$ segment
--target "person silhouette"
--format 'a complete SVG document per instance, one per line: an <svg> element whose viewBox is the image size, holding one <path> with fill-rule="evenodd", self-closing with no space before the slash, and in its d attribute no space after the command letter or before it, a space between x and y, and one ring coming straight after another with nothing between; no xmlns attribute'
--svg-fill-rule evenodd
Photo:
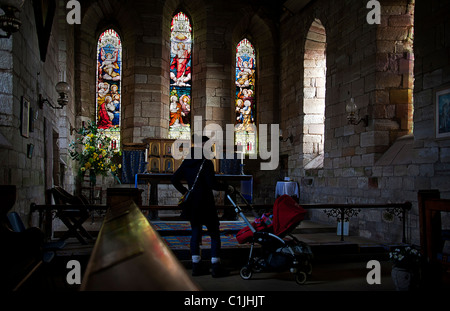
<svg viewBox="0 0 450 311"><path fill-rule="evenodd" d="M233 192L234 188L228 185L220 183L215 178L214 166L211 160L205 158L202 151L202 158L197 158L185 159L173 175L170 181L180 193L184 194L189 190L182 184L182 180L186 180L190 190L198 174L197 181L189 196L189 201L183 211L182 216L190 222L192 233L190 241L190 248L192 259L192 276L204 275L207 271L201 261L200 246L202 235L202 227L205 225L211 238L211 276L218 277L226 276L228 272L221 264L220 257L221 243L220 232L219 228L220 224L215 205L213 190ZM203 145L210 139L204 135L201 140ZM190 154L195 155L195 148L200 148L200 146L193 146ZM196 141L195 136L192 141Z"/></svg>

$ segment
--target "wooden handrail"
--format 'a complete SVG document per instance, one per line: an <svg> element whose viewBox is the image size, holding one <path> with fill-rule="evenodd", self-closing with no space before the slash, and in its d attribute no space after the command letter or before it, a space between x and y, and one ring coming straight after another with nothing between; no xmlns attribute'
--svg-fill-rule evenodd
<svg viewBox="0 0 450 311"><path fill-rule="evenodd" d="M82 291L99 290L154 290L163 291L168 290L185 291L198 290L198 287L194 284L172 252L162 240L158 234L151 226L136 204L130 200L112 206L107 213L88 263L81 287Z"/></svg>
<svg viewBox="0 0 450 311"><path fill-rule="evenodd" d="M331 209L338 208L358 208L362 209L379 208L403 208L407 210L410 210L412 206L411 202L407 202L403 203L389 203L381 204L383 203L371 204L360 204L356 203L348 204L336 204L332 203L326 204L300 204L304 209L311 208Z"/></svg>
<svg viewBox="0 0 450 311"><path fill-rule="evenodd" d="M30 211L32 212L37 211L58 210L84 209L91 210L106 210L110 207L106 205L95 205L73 204L53 204L55 205L49 204L39 205L32 203L30 206Z"/></svg>
<svg viewBox="0 0 450 311"><path fill-rule="evenodd" d="M314 204L300 204L303 208L308 209L322 209L345 208L361 208L365 209L376 208L404 208L407 210L411 209L412 205L411 202L406 202L404 203L397 203L375 204ZM181 209L176 205L150 205L146 206L140 206L141 210L158 209ZM257 210L262 209L271 209L274 205L264 204L257 204L252 206L252 208ZM225 209L234 208L232 205L216 205L216 209ZM241 208L246 209L245 206Z"/></svg>
<svg viewBox="0 0 450 311"><path fill-rule="evenodd" d="M181 210L181 208L176 205L149 205L147 206L140 206L139 208L142 210ZM215 207L219 210L228 209L233 209L233 206L230 205L230 206L219 205Z"/></svg>
<svg viewBox="0 0 450 311"><path fill-rule="evenodd" d="M336 217L338 221L347 219L354 216L357 216L361 209L372 209L383 208L393 215L399 217L402 221L402 242L406 243L406 212L412 208L412 202L405 202L403 203L378 203L370 204L354 203L350 204L332 203L323 204L319 203L305 204L301 203L300 206L307 210L310 209L323 209L326 214L330 217L332 216ZM143 210L179 210L178 205L151 205L139 207ZM251 207L254 210L264 209L267 210L272 208L272 205L263 204L261 205L247 205L247 209ZM234 209L234 207L230 205L217 205L216 209ZM341 241L344 241L344 221L341 221ZM245 206L240 207L245 210Z"/></svg>

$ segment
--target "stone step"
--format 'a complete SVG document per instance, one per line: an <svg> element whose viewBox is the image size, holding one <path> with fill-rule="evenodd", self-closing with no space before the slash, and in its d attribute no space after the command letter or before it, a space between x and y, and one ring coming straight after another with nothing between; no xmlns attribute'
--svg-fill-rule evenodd
<svg viewBox="0 0 450 311"><path fill-rule="evenodd" d="M299 226L298 226L293 230L292 234L305 234L324 233L336 233L338 227L329 225L317 223L307 220L305 220L301 222Z"/></svg>
<svg viewBox="0 0 450 311"><path fill-rule="evenodd" d="M320 224L307 220L303 222L293 231L293 235L310 246L313 252L315 261L327 262L340 261L367 261L375 259L380 260L384 260L388 259L388 253L392 246L374 242L360 237L350 236L345 236L344 241L340 241L340 236L337 235L335 226ZM152 221L153 226L179 260L190 260L189 242L191 233L189 222L184 222ZM221 222L222 246L222 258L238 265L244 264L248 258L250 249L250 244L239 244L235 238L236 233L242 228L246 226L242 221L234 222ZM208 237L205 231L202 248L203 257L208 258L210 253ZM58 253L62 255L74 254L74 252L88 253L88 249L76 248L72 251L70 247L66 247ZM95 238L99 232L92 231L92 236ZM179 228L171 228L172 223Z"/></svg>

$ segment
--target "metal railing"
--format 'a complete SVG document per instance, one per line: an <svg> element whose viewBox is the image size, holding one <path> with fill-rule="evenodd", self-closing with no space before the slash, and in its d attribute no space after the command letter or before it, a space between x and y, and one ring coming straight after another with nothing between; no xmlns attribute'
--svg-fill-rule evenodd
<svg viewBox="0 0 450 311"><path fill-rule="evenodd" d="M350 218L358 215L362 209L378 209L383 208L394 217L398 217L402 222L402 242L406 244L406 212L412 209L412 202L405 202L403 203L389 203L367 204L352 203L342 204L332 204L334 203L326 204L317 203L311 204L306 204L300 203L299 205L306 210L311 209L322 209L326 213L328 217L336 217L337 221L341 223L341 241L344 241L344 222L349 220ZM268 206L265 205L258 207L249 203L238 190L236 191L246 205L253 211L260 208L264 209Z"/></svg>
<svg viewBox="0 0 450 311"><path fill-rule="evenodd" d="M344 241L344 222L349 221L350 218L358 216L361 210L370 209L385 209L387 213L391 214L392 216L397 217L402 221L402 242L406 244L406 213L410 210L412 206L411 202L407 202L403 203L395 203L373 204L300 204L303 208L308 209L323 209L324 213L329 217L336 217L336 219L341 225L341 241Z"/></svg>

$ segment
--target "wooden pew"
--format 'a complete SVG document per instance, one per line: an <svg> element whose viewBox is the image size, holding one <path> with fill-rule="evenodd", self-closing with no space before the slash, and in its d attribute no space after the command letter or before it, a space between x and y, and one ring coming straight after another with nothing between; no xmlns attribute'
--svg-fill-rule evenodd
<svg viewBox="0 0 450 311"><path fill-rule="evenodd" d="M164 243L158 234L151 226L134 201L128 200L111 206L107 213L87 266L81 286L81 291L116 291L125 290L129 291L148 290L164 291L168 290L183 291L191 291L200 289L192 281L172 252Z"/></svg>
<svg viewBox="0 0 450 311"><path fill-rule="evenodd" d="M447 286L450 286L450 252L444 252L444 237L442 231L441 213L450 213L450 199L441 199L438 190L428 190L426 191L419 191L418 195L420 223L421 245L421 251L430 267L432 276L437 278L437 281Z"/></svg>
<svg viewBox="0 0 450 311"><path fill-rule="evenodd" d="M10 227L7 217L7 213L11 210L15 203L16 199L16 186L8 185L1 185L0 192L3 202L0 206L0 243L1 247L0 266L0 290L5 291L14 291L19 290L24 283L39 269L42 263L42 257L43 233L37 228L29 228L21 232L14 232Z"/></svg>

